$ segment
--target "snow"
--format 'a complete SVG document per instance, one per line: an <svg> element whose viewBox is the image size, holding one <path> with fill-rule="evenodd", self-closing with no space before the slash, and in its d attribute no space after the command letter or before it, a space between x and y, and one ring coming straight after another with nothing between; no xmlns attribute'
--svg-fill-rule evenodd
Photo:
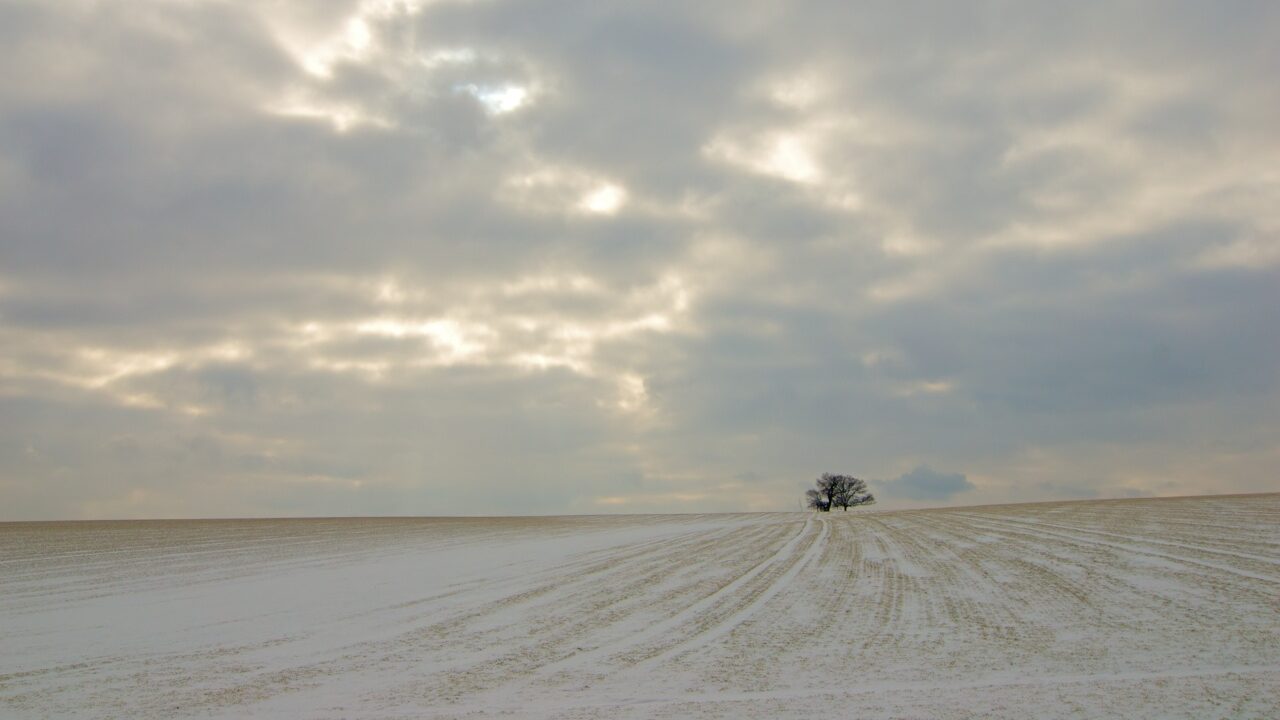
<svg viewBox="0 0 1280 720"><path fill-rule="evenodd" d="M439 518L187 521L0 524L0 718L494 718L1057 717L1268 718L1280 716L1280 495L1052 503L922 511L528 518Z"/></svg>

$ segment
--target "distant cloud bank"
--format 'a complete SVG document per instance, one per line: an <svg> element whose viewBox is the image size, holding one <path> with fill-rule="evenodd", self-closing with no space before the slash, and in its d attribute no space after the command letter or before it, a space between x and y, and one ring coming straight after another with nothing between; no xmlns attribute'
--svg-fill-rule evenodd
<svg viewBox="0 0 1280 720"><path fill-rule="evenodd" d="M974 485L962 473L943 473L935 471L927 466L920 466L894 479L877 483L886 497L900 497L915 500L947 500L958 494L975 489Z"/></svg>

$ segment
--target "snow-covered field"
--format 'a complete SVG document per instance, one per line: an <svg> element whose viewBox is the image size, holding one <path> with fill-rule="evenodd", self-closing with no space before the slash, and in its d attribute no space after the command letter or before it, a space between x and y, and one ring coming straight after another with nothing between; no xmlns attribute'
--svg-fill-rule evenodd
<svg viewBox="0 0 1280 720"><path fill-rule="evenodd" d="M0 524L0 717L556 718L993 717L1280 718L1280 495L1037 504L908 512L468 519L371 519Z"/></svg>

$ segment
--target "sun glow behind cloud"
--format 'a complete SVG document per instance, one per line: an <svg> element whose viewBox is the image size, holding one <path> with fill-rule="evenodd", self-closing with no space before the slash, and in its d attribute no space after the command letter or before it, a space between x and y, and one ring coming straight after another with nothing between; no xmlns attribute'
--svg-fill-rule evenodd
<svg viewBox="0 0 1280 720"><path fill-rule="evenodd" d="M216 413L217 407L189 401L173 403L149 388L157 378L176 371L189 372L220 366L271 368L302 367L380 384L393 384L432 370L459 367L505 369L520 372L544 372L559 369L602 382L598 406L625 414L645 413L649 407L645 378L633 368L601 355L612 345L637 341L647 335L688 331L692 291L680 278L670 275L621 295L607 292L599 281L581 273L550 273L526 276L473 289L463 306L432 317L413 313L415 306L437 302L397 277L385 277L344 284L351 291L368 293L367 301L386 310L362 319L337 322L320 318L284 325L249 342L233 337L205 346L174 345L146 352L106 347L86 347L75 353L76 362L59 369L0 365L0 374L81 388L124 406L177 410L190 415ZM578 317L535 311L527 304L539 298L578 296L615 301L604 314ZM497 311L511 301L513 310ZM369 340L394 345L368 345Z"/></svg>
<svg viewBox="0 0 1280 720"><path fill-rule="evenodd" d="M399 116L407 105L420 104L428 97L450 94L473 97L489 116L502 116L528 106L535 95L535 84L525 79L458 79L460 69L464 77L483 63L491 63L502 58L465 45L423 48L393 30L397 24L416 21L429 6L455 3L459 0L404 1L400 0L366 0L357 4L351 13L335 24L330 18L299 11L289 5L260 8L262 20L306 75L284 88L262 106L267 113L279 116L327 120L340 134L362 126L384 130L399 126L406 119ZM353 88L337 74L341 68L380 77L385 84L381 99L348 92ZM436 78L453 78L444 88L434 87ZM389 104L388 91L399 98Z"/></svg>
<svg viewBox="0 0 1280 720"><path fill-rule="evenodd" d="M516 85L479 85L472 83L467 83L455 86L456 91L475 97L490 114L500 115L512 112L519 109L526 104L530 92L526 88Z"/></svg>
<svg viewBox="0 0 1280 720"><path fill-rule="evenodd" d="M617 212L626 199L625 190L613 184L605 184L585 195L580 203L581 208L592 213L608 215Z"/></svg>
<svg viewBox="0 0 1280 720"><path fill-rule="evenodd" d="M710 156L757 173L803 184L814 183L821 179L822 173L814 156L810 139L796 132L775 132L752 137L723 137L715 139L706 147L705 152Z"/></svg>
<svg viewBox="0 0 1280 720"><path fill-rule="evenodd" d="M583 169L545 163L530 172L515 175L507 179L501 193L507 202L523 211L535 213L580 214L609 216L618 213L628 201L628 191L620 184Z"/></svg>
<svg viewBox="0 0 1280 720"><path fill-rule="evenodd" d="M367 60L377 48L373 25L396 18L412 18L421 14L428 5L466 0L360 0L347 15L338 15L337 21L329 14L316 18L305 12L305 6L292 6L280 3L261 4L255 8L264 23L306 72L318 78L325 79L332 77L334 66L342 62L359 62Z"/></svg>
<svg viewBox="0 0 1280 720"><path fill-rule="evenodd" d="M431 348L425 355L410 356L405 362L407 367L444 366L464 364L542 369L560 366L588 376L606 371L596 362L596 353L602 344L624 340L641 333L665 333L674 331L685 322L683 315L688 311L690 291L677 279L666 277L653 286L638 289L610 316L593 319L578 319L551 314L533 315L527 310L507 314L477 315L476 311L461 307L451 315L429 318L386 314L348 324L331 324L313 320L300 326L297 332L312 353L324 354L324 344L338 345L351 337L366 336L402 340L426 340ZM471 302L480 307L492 304L486 297L529 298L548 293L590 294L605 298L599 282L579 274L531 276L503 283L471 295ZM393 280L378 284L377 298L386 298L388 287L399 287ZM346 365L330 363L327 367L342 370ZM379 367L384 371L394 369L394 364Z"/></svg>

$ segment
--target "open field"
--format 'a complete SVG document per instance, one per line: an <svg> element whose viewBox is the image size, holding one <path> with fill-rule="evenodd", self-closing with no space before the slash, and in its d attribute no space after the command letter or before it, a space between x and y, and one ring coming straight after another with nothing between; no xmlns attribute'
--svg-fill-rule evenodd
<svg viewBox="0 0 1280 720"><path fill-rule="evenodd" d="M0 524L0 717L496 718L801 717L1103 717L1270 718L1280 716L1280 494L1249 496L1061 503L878 513L707 515L478 519L348 519Z"/></svg>

